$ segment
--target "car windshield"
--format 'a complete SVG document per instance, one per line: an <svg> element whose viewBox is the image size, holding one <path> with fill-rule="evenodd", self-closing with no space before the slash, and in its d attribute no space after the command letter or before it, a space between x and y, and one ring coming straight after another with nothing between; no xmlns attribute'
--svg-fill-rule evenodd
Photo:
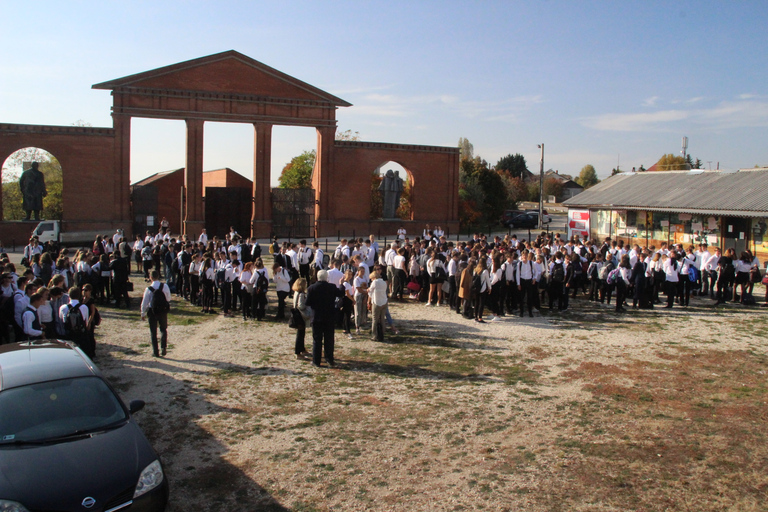
<svg viewBox="0 0 768 512"><path fill-rule="evenodd" d="M9 389L0 393L0 445L30 442L40 442L53 441L70 436L92 433L124 423L128 418L117 397L101 378L94 376L59 380L28 385Z"/></svg>

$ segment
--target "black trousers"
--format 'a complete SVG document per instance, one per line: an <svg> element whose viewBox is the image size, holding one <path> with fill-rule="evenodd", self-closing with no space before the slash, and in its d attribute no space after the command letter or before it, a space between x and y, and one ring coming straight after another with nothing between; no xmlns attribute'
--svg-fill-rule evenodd
<svg viewBox="0 0 768 512"><path fill-rule="evenodd" d="M167 345L167 313L162 313L156 316L150 308L147 314L149 325L151 338L151 342L154 355L159 356L157 331L159 326L161 335L160 344L161 349L166 351Z"/></svg>
<svg viewBox="0 0 768 512"><path fill-rule="evenodd" d="M200 286L199 285L199 275L190 274L190 302L194 305L198 304L198 295Z"/></svg>
<svg viewBox="0 0 768 512"><path fill-rule="evenodd" d="M310 277L310 267L309 263L305 264L300 264L299 267L299 273L300 277L304 277L309 283Z"/></svg>
<svg viewBox="0 0 768 512"><path fill-rule="evenodd" d="M505 288L506 288L505 299L506 309L507 313L513 314L516 309L517 309L520 295L517 285L515 281L507 281Z"/></svg>
<svg viewBox="0 0 768 512"><path fill-rule="evenodd" d="M672 307L678 290L678 282L666 281L665 284L666 284L667 302L667 307Z"/></svg>
<svg viewBox="0 0 768 512"><path fill-rule="evenodd" d="M231 308L232 284L231 282L223 282L220 286L221 290L222 302L222 309L223 313L228 314Z"/></svg>
<svg viewBox="0 0 768 512"><path fill-rule="evenodd" d="M281 320L285 318L285 313L286 299L288 296L289 292L285 291L277 291L278 304L277 307L277 313L275 319L277 320Z"/></svg>
<svg viewBox="0 0 768 512"><path fill-rule="evenodd" d="M244 319L251 318L253 317L251 310L252 298L251 292L249 292L246 288L242 287L241 292L242 313Z"/></svg>
<svg viewBox="0 0 768 512"><path fill-rule="evenodd" d="M473 298L474 302L474 318L479 320L482 319L483 312L486 300L489 293L485 292L475 294Z"/></svg>
<svg viewBox="0 0 768 512"><path fill-rule="evenodd" d="M305 339L306 329L307 328L303 327L296 330L295 345L295 354L297 355L306 352L305 343Z"/></svg>
<svg viewBox="0 0 768 512"><path fill-rule="evenodd" d="M535 283L529 279L520 279L520 315L523 316L525 304L527 304L527 308L530 316L532 316L534 305L537 301L537 291Z"/></svg>
<svg viewBox="0 0 768 512"><path fill-rule="evenodd" d="M334 361L334 322L332 318L326 321L318 321L316 318L312 326L313 336L313 364L320 365L324 349L326 360L331 365Z"/></svg>

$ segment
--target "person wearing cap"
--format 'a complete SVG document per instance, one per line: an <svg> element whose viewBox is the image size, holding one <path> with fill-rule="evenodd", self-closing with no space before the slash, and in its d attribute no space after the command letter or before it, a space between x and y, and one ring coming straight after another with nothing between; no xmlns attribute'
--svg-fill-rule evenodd
<svg viewBox="0 0 768 512"><path fill-rule="evenodd" d="M320 367L324 349L327 363L331 367L335 367L334 353L335 301L336 297L343 297L345 291L328 282L328 271L322 270L317 273L318 281L307 289L307 296L306 305L312 308L314 312L314 318L312 326L313 336L313 366Z"/></svg>

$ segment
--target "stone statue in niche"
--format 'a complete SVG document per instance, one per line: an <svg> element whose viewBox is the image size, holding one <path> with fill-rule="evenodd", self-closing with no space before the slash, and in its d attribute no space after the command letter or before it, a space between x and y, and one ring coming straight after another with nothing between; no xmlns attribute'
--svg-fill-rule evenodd
<svg viewBox="0 0 768 512"><path fill-rule="evenodd" d="M399 177L399 171L394 171L390 169L386 173L378 189L382 195L383 204L382 213L382 218L387 219L391 219L396 218L396 212L399 205L403 189L403 179Z"/></svg>
<svg viewBox="0 0 768 512"><path fill-rule="evenodd" d="M40 163L32 161L31 168L23 172L19 180L19 184L22 195L22 205L23 209L26 213L26 220L30 220L31 214L34 210L35 220L40 220L40 213L43 208L43 199L47 194L44 177L43 173L38 168Z"/></svg>

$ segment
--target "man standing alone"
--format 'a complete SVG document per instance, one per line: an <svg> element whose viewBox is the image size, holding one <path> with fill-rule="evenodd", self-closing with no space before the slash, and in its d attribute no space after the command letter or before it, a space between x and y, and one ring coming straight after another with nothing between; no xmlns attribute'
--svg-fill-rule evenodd
<svg viewBox="0 0 768 512"><path fill-rule="evenodd" d="M328 271L322 270L317 273L318 281L307 289L307 296L306 303L314 312L314 318L312 326L313 338L313 366L320 367L323 350L325 348L325 357L329 367L334 367L334 338L335 316L335 299L344 295L343 290L328 282Z"/></svg>
<svg viewBox="0 0 768 512"><path fill-rule="evenodd" d="M160 281L160 272L154 269L151 273L152 284L146 288L141 305L141 317L142 321L148 318L151 337L151 341L154 357L165 356L167 352L167 317L170 306L171 295L169 287ZM157 331L159 325L161 336L161 353L158 352L158 346Z"/></svg>

